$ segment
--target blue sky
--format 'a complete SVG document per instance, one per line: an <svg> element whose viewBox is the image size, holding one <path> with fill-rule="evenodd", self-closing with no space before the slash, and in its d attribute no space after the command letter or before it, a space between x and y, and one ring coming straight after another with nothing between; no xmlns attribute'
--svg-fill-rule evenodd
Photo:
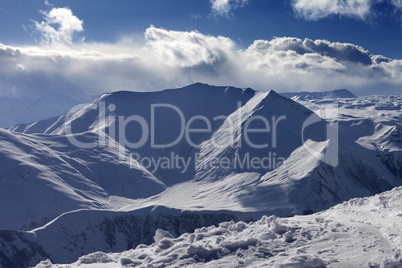
<svg viewBox="0 0 402 268"><path fill-rule="evenodd" d="M273 88L278 91L307 90L315 91L337 88L349 88L360 94L397 94L401 92L402 56L402 0L396 0L214 0L119 0L115 1L97 0L55 0L43 1L1 0L0 5L0 51L3 66L0 70L0 95L18 96L23 95L37 96L54 92L75 96L97 94L104 91L125 90L156 90L184 85L198 81L222 85L247 86L262 90ZM81 72L76 71L78 65Z"/></svg>
<svg viewBox="0 0 402 268"><path fill-rule="evenodd" d="M57 1L49 1L50 5L56 7L69 7L77 17L84 21L85 35L87 41L114 42L127 35L141 35L151 25L171 30L186 31L197 30L204 34L221 35L228 37L237 42L239 46L247 47L255 40L286 36L316 39L325 39L331 41L351 43L362 46L374 54L378 54L402 60L402 11L395 9L388 1L372 6L372 13L364 19L352 16L346 16L330 15L319 20L307 20L296 15L292 7L292 1L274 0L251 0L242 7L232 10L229 16L214 16L210 1L206 0L137 0L133 1L121 0L84 0ZM0 19L2 30L0 34L0 41L5 44L17 44L21 45L34 44L35 40L30 29L24 31L22 25L31 26L31 20L41 21L42 15L38 10L47 10L51 7L42 1L3 0L0 5L2 9Z"/></svg>

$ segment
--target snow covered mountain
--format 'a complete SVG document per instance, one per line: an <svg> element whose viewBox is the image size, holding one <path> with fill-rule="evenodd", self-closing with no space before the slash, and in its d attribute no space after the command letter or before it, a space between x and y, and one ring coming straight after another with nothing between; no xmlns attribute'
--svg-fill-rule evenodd
<svg viewBox="0 0 402 268"><path fill-rule="evenodd" d="M339 99L335 110L333 100L318 98L294 101L281 96L273 91L264 92L228 87L216 87L198 83L184 88L151 93L117 92L103 95L87 106L73 113L25 125L18 125L0 132L0 214L8 216L0 218L0 241L4 241L0 259L5 263L14 263L22 259L24 264L34 265L46 257L57 263L72 263L81 256L95 251L114 252L132 248L142 243L150 244L156 229L168 226L173 235L177 236L203 226L217 224L226 220L257 220L263 215L287 216L314 213L355 197L365 197L389 190L402 184L402 125L401 98L397 96L383 97L364 97Z"/></svg>
<svg viewBox="0 0 402 268"><path fill-rule="evenodd" d="M128 160L123 161L119 160L120 151L109 148L97 148L93 149L75 148L70 145L68 139L63 136L18 135L8 131L0 129L0 157L1 161L0 178L0 197L1 201L0 212L1 216L0 221L0 229L23 229L28 230L46 223L64 212L80 209L102 209L114 208L109 199L111 195L130 198L141 198L151 196L164 190L166 186L143 168L132 168ZM86 133L78 135L81 139L90 141L98 139L97 135L92 133Z"/></svg>
<svg viewBox="0 0 402 268"><path fill-rule="evenodd" d="M126 148L142 138L146 138L145 143L134 150L129 150L147 159L159 159L170 157L172 152L181 159L192 159L185 171L177 168L159 169L153 173L168 186L196 178L200 180L202 176L213 179L213 175L205 156L214 159L229 158L230 154L235 155L240 159L244 159L246 153L259 158L267 154L267 149L251 148L250 144L244 140L245 136L241 134L248 119L261 117L268 118L273 128L278 119L281 125L281 134L274 138L275 133L250 133L251 144L268 144L272 142L276 142L276 148L269 148L270 152L284 158L288 157L293 150L302 145L301 135L303 122L313 113L307 109L296 103L283 98L273 91L265 93L226 87L213 87L201 84L197 84L180 89L149 93L118 92L104 95L86 108L66 118L64 116L31 124L27 126L14 126L10 130L27 134L40 133L52 135L64 135L72 133L96 132L111 136L121 145ZM201 128L203 132L189 133L188 138L184 137L174 144L165 148L159 148L173 141L182 134L181 130L184 124L191 124L191 129ZM137 122L127 124L125 120L133 115L144 120L147 126L146 130ZM264 172L264 169L251 169L246 167L236 171L244 171ZM314 140L320 139L320 132L311 131ZM263 122L256 121L249 126L254 128L259 127ZM162 105L156 109L152 118L152 105ZM224 170L227 174L231 173L236 167L231 167ZM144 131L154 135L153 139L144 136ZM222 144L225 148L216 149L214 143ZM202 145L201 150L196 149L194 145ZM198 153L199 163L194 162ZM106 107L104 111L100 111L102 106ZM123 127L125 132L119 133ZM223 174L217 174L221 179ZM287 120L280 119L281 116ZM222 172L223 168L217 171Z"/></svg>

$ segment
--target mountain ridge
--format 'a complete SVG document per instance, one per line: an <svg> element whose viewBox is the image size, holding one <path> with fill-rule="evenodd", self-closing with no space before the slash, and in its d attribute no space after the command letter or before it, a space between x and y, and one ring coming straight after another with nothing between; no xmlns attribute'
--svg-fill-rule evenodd
<svg viewBox="0 0 402 268"><path fill-rule="evenodd" d="M356 98L356 95L354 94L350 91L346 89L335 89L337 90L324 91L310 92L306 91L296 92L289 92L281 93L282 96L293 99L298 100L302 100L315 99L319 98L320 99L324 99L345 98Z"/></svg>

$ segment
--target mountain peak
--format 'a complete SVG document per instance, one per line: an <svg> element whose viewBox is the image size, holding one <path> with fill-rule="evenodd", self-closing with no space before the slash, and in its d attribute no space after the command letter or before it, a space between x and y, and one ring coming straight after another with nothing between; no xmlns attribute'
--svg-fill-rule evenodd
<svg viewBox="0 0 402 268"><path fill-rule="evenodd" d="M269 90L266 98L275 99L282 98L280 99L285 99L284 97L279 94L275 91L271 89L272 90Z"/></svg>

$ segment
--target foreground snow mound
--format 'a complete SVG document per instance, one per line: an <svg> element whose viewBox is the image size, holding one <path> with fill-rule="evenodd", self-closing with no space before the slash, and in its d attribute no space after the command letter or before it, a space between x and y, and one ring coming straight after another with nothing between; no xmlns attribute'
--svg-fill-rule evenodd
<svg viewBox="0 0 402 268"><path fill-rule="evenodd" d="M129 212L123 212L100 210L80 210L64 214L44 226L29 232L0 230L0 267L23 267L36 265L41 260L51 259L53 262L70 263L85 255L98 251L107 252L121 252L125 250L134 248L141 244L149 245L166 237L177 237L184 233L192 232L197 228L218 224L225 221L238 220L235 216L223 213L203 213L187 212L161 207L149 207ZM39 251L38 255L32 254Z"/></svg>
<svg viewBox="0 0 402 268"><path fill-rule="evenodd" d="M402 186L387 192L372 197L355 199L343 203L323 212L305 216L296 216L291 218L263 217L255 222L223 222L216 226L204 227L174 238L167 232L162 230L157 230L155 237L157 241L150 246L140 245L134 249L119 253L107 253L98 252L81 257L77 262L69 265L59 265L53 264L48 260L37 265L36 268L53 267L192 267L332 267L402 267Z"/></svg>

